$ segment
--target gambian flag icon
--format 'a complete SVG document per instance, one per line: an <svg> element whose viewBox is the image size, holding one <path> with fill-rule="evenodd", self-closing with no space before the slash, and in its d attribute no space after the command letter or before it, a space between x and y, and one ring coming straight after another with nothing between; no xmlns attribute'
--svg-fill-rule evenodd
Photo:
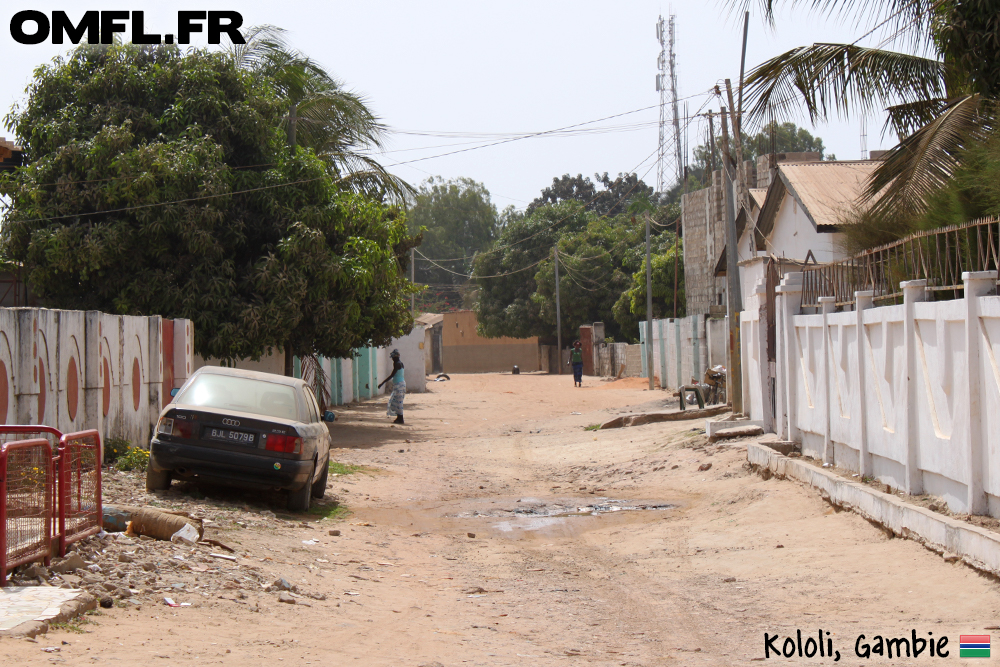
<svg viewBox="0 0 1000 667"><path fill-rule="evenodd" d="M990 635L960 635L960 657L969 658L981 657L986 658L990 657Z"/></svg>

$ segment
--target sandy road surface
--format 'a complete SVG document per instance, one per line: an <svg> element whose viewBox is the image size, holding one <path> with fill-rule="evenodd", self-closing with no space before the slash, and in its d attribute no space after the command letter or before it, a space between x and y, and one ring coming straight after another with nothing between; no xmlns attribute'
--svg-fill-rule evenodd
<svg viewBox="0 0 1000 667"><path fill-rule="evenodd" d="M0 640L3 663L127 664L336 665L750 665L764 659L764 633L809 637L823 631L845 664L914 664L908 660L860 659L853 654L857 635L949 637L948 659L930 658L926 649L918 662L984 664L958 659L958 634L986 634L1000 623L999 585L963 566L949 564L913 542L890 538L850 512L838 512L796 483L762 479L746 471L744 448L707 446L700 423L678 422L596 432L583 429L631 408L663 406L664 394L644 392L640 381L628 380L573 389L569 377L478 375L430 385L430 394L407 396L406 427L390 427L382 402L343 410L334 430L339 461L366 466L367 471L331 478L329 490L352 510L344 518L289 517L272 498L254 502L221 489L209 489L216 537L237 547L239 561L218 564L234 577L251 567L265 579L282 576L324 601L301 596L297 605L280 604L275 593L235 584L229 594L202 594L188 585L173 596L193 606L169 609L148 595L139 609L115 608L89 618L81 634L56 629L37 641ZM225 518L233 506L258 514L270 503L278 519L240 526ZM593 514L576 510L583 507L655 507ZM779 662L832 664L819 656Z"/></svg>

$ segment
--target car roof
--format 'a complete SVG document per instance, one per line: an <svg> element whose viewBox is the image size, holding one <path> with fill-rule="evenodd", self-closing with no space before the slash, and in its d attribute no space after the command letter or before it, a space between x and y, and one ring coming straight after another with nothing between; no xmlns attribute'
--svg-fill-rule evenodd
<svg viewBox="0 0 1000 667"><path fill-rule="evenodd" d="M234 368L211 366L204 366L196 371L195 374L210 374L240 377L296 387L302 388L307 384L301 379L257 371Z"/></svg>

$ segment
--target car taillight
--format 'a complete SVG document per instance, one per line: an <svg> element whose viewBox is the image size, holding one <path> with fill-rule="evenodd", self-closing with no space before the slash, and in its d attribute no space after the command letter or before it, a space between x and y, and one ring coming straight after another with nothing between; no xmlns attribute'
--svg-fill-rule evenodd
<svg viewBox="0 0 1000 667"><path fill-rule="evenodd" d="M193 426L190 422L178 420L174 420L174 430L173 435L185 438L192 438Z"/></svg>
<svg viewBox="0 0 1000 667"><path fill-rule="evenodd" d="M266 434L266 440L265 449L271 451L286 453L293 453L297 454L301 452L302 438L292 435Z"/></svg>
<svg viewBox="0 0 1000 667"><path fill-rule="evenodd" d="M192 424L189 422L171 418L165 417L160 419L156 430L157 434L167 435L185 438L189 438L192 436L193 428Z"/></svg>

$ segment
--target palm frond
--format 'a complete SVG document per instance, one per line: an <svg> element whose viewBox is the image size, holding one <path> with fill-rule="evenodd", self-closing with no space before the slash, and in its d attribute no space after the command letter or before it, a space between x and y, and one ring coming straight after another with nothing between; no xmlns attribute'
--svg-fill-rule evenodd
<svg viewBox="0 0 1000 667"><path fill-rule="evenodd" d="M796 48L763 63L750 72L746 80L744 94L750 109L748 121L761 120L790 119L803 103L812 122L827 120L832 114L845 119L852 112L867 114L886 106L913 103L945 95L945 65L937 60L891 51L861 47L850 44L818 44Z"/></svg>
<svg viewBox="0 0 1000 667"><path fill-rule="evenodd" d="M951 179L962 162L963 152L970 146L984 141L997 126L996 102L985 100L978 95L968 95L949 101L935 119L906 138L882 158L882 163L872 174L861 199L862 203L870 203L873 214L917 214L926 208L929 197Z"/></svg>
<svg viewBox="0 0 1000 667"><path fill-rule="evenodd" d="M297 106L298 122L300 133L300 145L312 147L318 153L322 153L329 148L353 146L365 149L383 149L387 128L371 110L363 97L338 87L330 87L324 90L314 90L306 94Z"/></svg>
<svg viewBox="0 0 1000 667"><path fill-rule="evenodd" d="M286 52L290 50L285 37L285 30L276 26L264 24L266 25L252 26L242 31L245 44L237 44L231 43L225 50L236 65L243 69L255 69L264 63L269 62L275 52L281 51Z"/></svg>
<svg viewBox="0 0 1000 667"><path fill-rule="evenodd" d="M888 115L883 130L883 135L891 129L896 135L901 140L915 131L933 121L947 107L948 99L934 97L929 99L891 106L886 109Z"/></svg>
<svg viewBox="0 0 1000 667"><path fill-rule="evenodd" d="M732 13L749 11L756 4L765 22L772 27L776 24L776 11L782 7L795 8L805 6L811 11L844 22L851 23L858 28L873 28L891 35L887 41L891 43L907 42L916 47L929 45L928 27L933 19L934 12L945 0L784 0L726 0Z"/></svg>

